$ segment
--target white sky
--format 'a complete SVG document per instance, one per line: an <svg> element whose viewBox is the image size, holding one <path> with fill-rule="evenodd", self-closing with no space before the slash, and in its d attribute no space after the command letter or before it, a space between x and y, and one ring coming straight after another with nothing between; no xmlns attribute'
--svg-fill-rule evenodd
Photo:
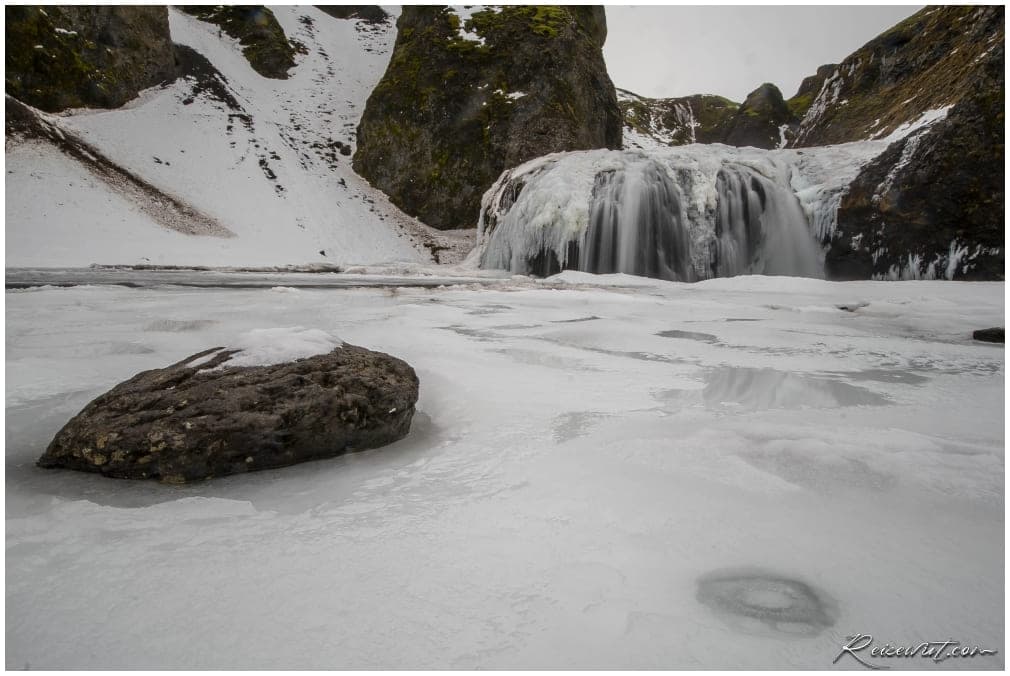
<svg viewBox="0 0 1010 676"><path fill-rule="evenodd" d="M765 81L776 84L787 99L793 95L804 77L813 74L819 65L838 62L889 27L921 9L922 5L882 6L606 6L608 35L603 51L611 78L616 86L648 97L674 97L701 93L721 95L738 102Z"/></svg>

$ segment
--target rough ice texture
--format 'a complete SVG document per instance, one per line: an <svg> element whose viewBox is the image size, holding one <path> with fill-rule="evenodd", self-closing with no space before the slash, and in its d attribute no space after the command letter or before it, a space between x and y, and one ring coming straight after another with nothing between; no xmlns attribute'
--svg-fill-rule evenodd
<svg viewBox="0 0 1010 676"><path fill-rule="evenodd" d="M711 144L642 151L595 151L553 154L506 171L483 197L476 258L482 267L501 268L522 273L550 274L569 267L594 272L625 272L682 281L749 273L820 276L822 256L818 244L832 238L840 196L863 164L887 147L881 142L867 142L814 149L768 151ZM603 248L610 261L602 263L594 251ZM658 261L645 260L658 251Z"/></svg>
<svg viewBox="0 0 1010 676"><path fill-rule="evenodd" d="M850 625L893 626L896 635L943 641L955 627L971 628L970 643L1000 650L1004 642L1004 348L971 340L972 330L1004 325L1004 283L850 282L751 276L686 283L565 273L560 280L519 279L494 287L272 291L260 289L77 287L8 292L6 303L6 608L6 666L14 668L333 668L820 669L830 663ZM55 432L88 401L137 372L171 363L255 327L298 325L337 331L346 341L400 356L415 367L422 383L411 433L393 447L178 488L36 469L33 463ZM728 567L752 567L825 593L839 604L836 625L814 636L788 635L790 627L740 626L696 598L700 583ZM1003 667L1003 653L955 663L983 670Z"/></svg>

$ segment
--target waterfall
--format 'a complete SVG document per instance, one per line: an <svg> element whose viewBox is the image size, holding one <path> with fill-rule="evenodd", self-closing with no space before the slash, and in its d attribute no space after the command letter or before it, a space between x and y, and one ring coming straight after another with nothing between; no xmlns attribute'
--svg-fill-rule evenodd
<svg viewBox="0 0 1010 676"><path fill-rule="evenodd" d="M654 162L645 162L621 171L606 171L597 175L593 191L588 225L578 243L577 269L597 273L627 272L644 276L679 281L693 281L690 240L681 203L682 199L679 188L669 177L663 167Z"/></svg>
<svg viewBox="0 0 1010 676"><path fill-rule="evenodd" d="M483 198L477 248L480 266L544 276L568 269L597 273L624 273L684 282L715 277L754 274L823 277L823 234L832 226L840 193L869 151L865 149L833 150L820 165L813 150L763 150L715 145L688 145L654 152L597 150L547 155L505 172Z"/></svg>
<svg viewBox="0 0 1010 676"><path fill-rule="evenodd" d="M747 274L784 275L810 277L824 277L818 247L798 199L788 187L779 185L745 167L728 164L717 173L716 188L718 196L715 229L716 242L713 265L714 276L724 277Z"/></svg>

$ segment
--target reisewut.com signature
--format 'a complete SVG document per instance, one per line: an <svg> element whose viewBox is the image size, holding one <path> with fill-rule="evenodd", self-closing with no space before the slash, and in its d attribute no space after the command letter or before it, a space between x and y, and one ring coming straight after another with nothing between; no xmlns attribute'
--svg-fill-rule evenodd
<svg viewBox="0 0 1010 676"><path fill-rule="evenodd" d="M974 645L963 644L959 641L954 640L922 642L908 645L900 645L889 642L882 644L875 644L872 634L855 634L846 638L846 642L832 662L837 663L847 655L869 669L891 669L890 665L880 662L898 658L905 659L913 658L928 659L937 664L949 660L958 660L997 654L997 650L987 649Z"/></svg>

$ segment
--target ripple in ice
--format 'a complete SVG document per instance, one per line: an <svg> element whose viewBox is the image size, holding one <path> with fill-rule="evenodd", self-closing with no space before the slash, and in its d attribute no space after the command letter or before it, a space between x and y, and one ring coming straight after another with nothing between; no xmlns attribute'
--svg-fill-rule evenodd
<svg viewBox="0 0 1010 676"><path fill-rule="evenodd" d="M884 405L889 403L885 397L865 388L831 379L815 377L767 368L721 367L709 372L702 395L706 406L710 408L733 406L748 410L803 408L826 408L865 405Z"/></svg>
<svg viewBox="0 0 1010 676"><path fill-rule="evenodd" d="M804 582L764 571L736 569L713 572L698 578L697 600L712 609L736 629L750 633L773 633L777 635L814 636L836 623L837 605L827 595Z"/></svg>

